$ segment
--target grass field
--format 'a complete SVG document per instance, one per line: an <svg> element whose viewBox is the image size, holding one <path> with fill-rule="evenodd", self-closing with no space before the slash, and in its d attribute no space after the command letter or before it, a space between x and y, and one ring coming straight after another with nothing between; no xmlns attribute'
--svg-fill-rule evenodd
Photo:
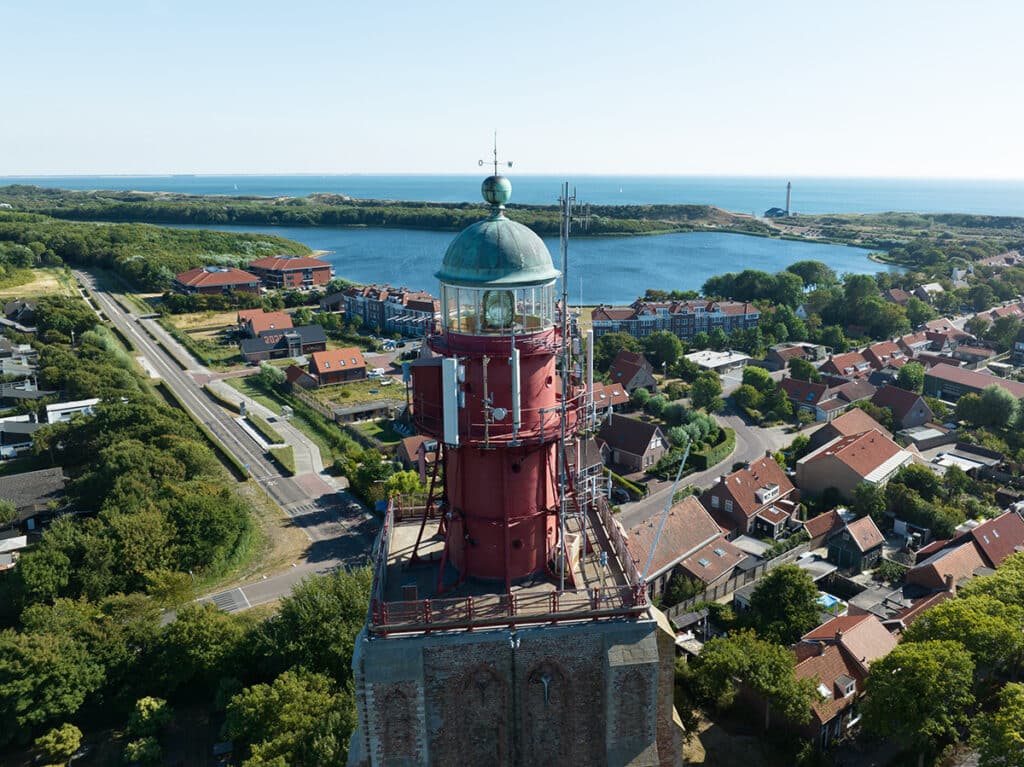
<svg viewBox="0 0 1024 767"><path fill-rule="evenodd" d="M403 436L394 430L391 420L381 420L364 422L353 424L353 427L363 434L376 439L385 444L395 444L402 440Z"/></svg>
<svg viewBox="0 0 1024 767"><path fill-rule="evenodd" d="M18 298L32 298L47 295L59 295L70 296L75 293L75 282L73 277L62 268L49 267L43 268L17 270L0 281L0 299L7 300Z"/></svg>
<svg viewBox="0 0 1024 767"><path fill-rule="evenodd" d="M168 320L177 328L184 331L191 331L199 329L208 329L212 328L221 329L227 326L236 326L237 310L221 312L209 311L169 315Z"/></svg>

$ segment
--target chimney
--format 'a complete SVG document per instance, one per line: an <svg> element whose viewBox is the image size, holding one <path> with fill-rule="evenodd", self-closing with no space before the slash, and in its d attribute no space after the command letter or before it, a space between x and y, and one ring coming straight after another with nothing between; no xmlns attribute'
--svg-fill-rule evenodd
<svg viewBox="0 0 1024 767"><path fill-rule="evenodd" d="M727 480L727 475L724 474L720 475L719 480L720 484L725 485Z"/></svg>
<svg viewBox="0 0 1024 767"><path fill-rule="evenodd" d="M771 449L766 449L765 452L765 457L770 459L774 459L774 455Z"/></svg>
<svg viewBox="0 0 1024 767"><path fill-rule="evenodd" d="M826 653L826 646L827 648L826 642L822 641L818 641L818 655L823 657Z"/></svg>
<svg viewBox="0 0 1024 767"><path fill-rule="evenodd" d="M836 630L835 635L835 642L837 645L841 644L843 636L843 630Z"/></svg>
<svg viewBox="0 0 1024 767"><path fill-rule="evenodd" d="M951 573L945 575L945 583L946 591L950 593L952 597L956 595L956 585L954 575Z"/></svg>

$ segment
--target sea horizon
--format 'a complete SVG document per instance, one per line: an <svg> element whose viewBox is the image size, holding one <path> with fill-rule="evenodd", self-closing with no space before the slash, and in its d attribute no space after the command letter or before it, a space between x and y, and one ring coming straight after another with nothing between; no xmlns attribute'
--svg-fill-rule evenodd
<svg viewBox="0 0 1024 767"><path fill-rule="evenodd" d="M904 212L1024 216L1024 181L994 180L827 177L622 175L519 175L513 170L508 172L513 186L512 204L556 205L563 182L567 178L579 202L597 205L710 205L737 213L761 216L767 209L786 207L786 185L792 183L791 210L795 213L818 214ZM480 202L480 182L490 169L486 165L474 173L445 174L201 174L0 176L0 184L25 184L73 190L102 190L249 197L304 197L314 194L335 194L357 199L458 204Z"/></svg>

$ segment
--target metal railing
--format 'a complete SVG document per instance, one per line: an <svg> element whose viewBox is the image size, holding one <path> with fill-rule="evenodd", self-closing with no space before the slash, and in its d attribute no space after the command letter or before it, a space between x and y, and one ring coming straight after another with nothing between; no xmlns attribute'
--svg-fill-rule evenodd
<svg viewBox="0 0 1024 767"><path fill-rule="evenodd" d="M646 610L648 605L646 590L641 586L634 561L619 554L627 548L617 526L602 519L626 573L628 585L560 590L534 590L411 600L388 600L386 596L388 559L395 524L413 525L436 516L438 509L426 507L426 496L401 496L390 501L374 556L374 579L369 616L370 631L379 634L545 623L569 620L590 620L602 617L636 615ZM604 514L611 517L606 503Z"/></svg>

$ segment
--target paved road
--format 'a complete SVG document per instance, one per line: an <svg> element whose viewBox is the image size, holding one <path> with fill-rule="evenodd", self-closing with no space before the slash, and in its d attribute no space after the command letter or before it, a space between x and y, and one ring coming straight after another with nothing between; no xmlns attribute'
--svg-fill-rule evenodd
<svg viewBox="0 0 1024 767"><path fill-rule="evenodd" d="M787 432L786 427L780 426L761 428L748 425L731 406L716 418L720 425L734 428L736 435L736 447L733 453L719 464L704 471L684 477L680 482L681 488L692 484L702 488L710 487L722 474L729 473L734 463L755 461L769 452L773 454L791 443L795 435ZM627 530L662 512L671 492L672 483L667 481L643 500L624 505L617 519ZM803 433L810 436L820 425L807 428Z"/></svg>
<svg viewBox="0 0 1024 767"><path fill-rule="evenodd" d="M95 279L87 272L75 271L76 278L87 290L105 315L132 343L150 375L159 377L170 387L186 406L240 462L248 466L252 477L311 540L301 559L284 572L263 577L251 584L206 597L228 610L241 609L287 595L296 581L307 575L363 563L376 535L377 521L344 488L344 484L324 472L318 448L306 436L286 421L278 420L274 426L295 450L297 475L287 478L267 455L259 437L239 423L238 417L215 402L201 387L215 376L201 365L153 320L145 319L124 310L111 294L96 287ZM223 385L227 393L236 400L245 400L248 408L273 420L277 417L254 401ZM174 357L194 362L185 371L176 363Z"/></svg>

